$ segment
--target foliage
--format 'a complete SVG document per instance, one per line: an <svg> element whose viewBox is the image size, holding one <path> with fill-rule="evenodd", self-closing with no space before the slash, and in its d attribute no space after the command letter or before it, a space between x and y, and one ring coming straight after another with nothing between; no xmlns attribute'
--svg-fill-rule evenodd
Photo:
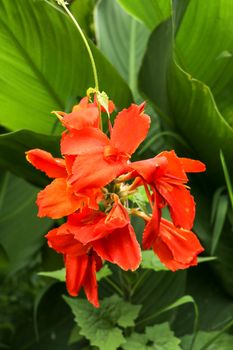
<svg viewBox="0 0 233 350"><path fill-rule="evenodd" d="M232 181L233 171L233 115L232 82L233 70L232 1L194 0L147 0L143 1L121 0L73 0L70 7L87 36L97 67L101 87L116 104L117 110L129 106L133 97L137 102L146 99L153 116L149 139L134 156L137 160L142 155L150 158L155 151L172 147L182 156L191 156L207 163L207 174L193 180L194 193L198 205L195 229L205 248L205 255L198 260L204 263L187 271L170 272L151 251L142 251L143 260L138 272L119 272L111 265L105 265L97 274L100 288L101 308L96 310L83 299L62 297L66 292L63 284L55 281L65 281L65 271L61 267L61 259L55 257L45 248L43 237L51 227L56 227L63 222L52 224L49 219L37 219L35 201L38 188L46 185L50 180L25 162L25 152L32 148L42 148L60 157L57 140L62 129L51 110L69 110L85 94L88 87L94 85L91 65L80 35L64 12L51 0L0 0L1 49L0 56L1 75L0 86L1 115L0 144L0 273L1 281L0 304L0 349L39 350L43 348L52 350L97 349L187 350L227 350L232 348L233 290ZM145 212L149 205L144 189L130 195L129 207L133 208L137 206ZM136 221L139 241L144 226Z"/></svg>
<svg viewBox="0 0 233 350"><path fill-rule="evenodd" d="M134 326L135 322L134 322L138 315L141 307L140 305L133 305L121 299L116 295L104 299L101 303L101 309L95 309L85 300L76 300L66 297L65 299L71 308L77 322L80 328L80 334L84 335L88 339L92 345L104 350L116 350L121 345L125 343L125 339L123 335L122 331L119 327L125 328Z"/></svg>

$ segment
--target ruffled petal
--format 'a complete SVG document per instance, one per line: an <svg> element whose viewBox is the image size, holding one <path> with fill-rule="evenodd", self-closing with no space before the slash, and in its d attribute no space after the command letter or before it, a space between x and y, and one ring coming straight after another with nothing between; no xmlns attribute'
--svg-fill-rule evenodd
<svg viewBox="0 0 233 350"><path fill-rule="evenodd" d="M99 188L105 186L117 177L126 171L128 168L127 162L125 160L113 161L109 161L104 158L103 152L99 151L94 153L88 154L83 154L77 157L74 164L72 169L73 175L69 177L68 182L73 185L76 191L80 191L86 188Z"/></svg>
<svg viewBox="0 0 233 350"><path fill-rule="evenodd" d="M170 180L171 181L172 179L177 180L184 183L188 181L185 171L181 163L179 158L173 150L169 151L164 151L160 153L155 157L158 159L162 158L160 157L165 157L167 160L167 165L165 171L164 171L166 175Z"/></svg>
<svg viewBox="0 0 233 350"><path fill-rule="evenodd" d="M96 232L95 230L96 224L97 226L100 221L104 221L104 220L106 216L105 214L99 211L91 210L88 208L84 208L81 212L73 214L68 217L67 227L69 232L73 233L76 239L84 244L86 244L100 238L103 235L105 235L105 232L101 231L102 232Z"/></svg>
<svg viewBox="0 0 233 350"><path fill-rule="evenodd" d="M139 105L132 104L129 108L121 111L117 116L115 120L111 135L111 145L120 151L130 155L137 149L140 144L145 138L148 132L150 125L150 117L144 113L144 105L137 106Z"/></svg>
<svg viewBox="0 0 233 350"><path fill-rule="evenodd" d="M62 124L69 130L80 130L86 127L93 127L97 128L99 123L99 111L97 107L91 106L93 107L85 108L79 108L75 110L71 113L65 115L61 120Z"/></svg>
<svg viewBox="0 0 233 350"><path fill-rule="evenodd" d="M135 176L138 175L142 177L149 184L154 182L159 175L158 170L161 174L161 170L162 170L164 174L164 170L167 166L168 161L167 161L166 157L158 157L160 158L155 157L150 159L134 162L130 163L130 168L137 172L136 173Z"/></svg>
<svg viewBox="0 0 233 350"><path fill-rule="evenodd" d="M73 234L68 233L66 230L66 225L68 224L63 224L58 230L57 228L50 230L46 236L45 236L48 240L48 245L59 253L73 255L77 256L82 255L86 253L88 249L88 246L84 246L81 242L79 242L75 239ZM65 233L60 233L63 232Z"/></svg>
<svg viewBox="0 0 233 350"><path fill-rule="evenodd" d="M112 233L105 237L96 241L92 242L93 248L101 258L110 262L118 265L124 270L130 270L134 271L139 267L141 260L141 252L140 247L137 241L135 233L131 225L128 225L122 228L115 229Z"/></svg>
<svg viewBox="0 0 233 350"><path fill-rule="evenodd" d="M179 158L179 160L185 172L203 172L207 169L206 168L205 164L198 160L195 160L187 158Z"/></svg>
<svg viewBox="0 0 233 350"><path fill-rule="evenodd" d="M96 271L97 269L96 264L96 260L94 256L90 254L88 263L87 272L85 278L83 282L83 287L86 295L89 302L96 307L99 307L98 294L98 287L96 277Z"/></svg>
<svg viewBox="0 0 233 350"><path fill-rule="evenodd" d="M195 202L193 197L187 189L183 186L173 186L169 187L165 184L163 185L160 183L157 188L162 197L167 201L172 219L175 225L175 226L179 226L184 228L188 230L192 228L195 216Z"/></svg>
<svg viewBox="0 0 233 350"><path fill-rule="evenodd" d="M75 195L70 187L67 186L66 180L62 178L56 179L49 185L43 190L39 192L36 202L39 208L38 215L40 217L48 216L54 219L60 218L68 215L74 212L78 209L84 206L84 204L88 202L89 198L81 194Z"/></svg>
<svg viewBox="0 0 233 350"><path fill-rule="evenodd" d="M161 222L159 235L158 235L153 247L154 252L158 255L160 259L167 267L173 271L180 269L184 269L197 264L197 255L204 250L195 234L188 230L180 229L176 227L170 222L162 218Z"/></svg>
<svg viewBox="0 0 233 350"><path fill-rule="evenodd" d="M50 153L43 150L38 149L34 149L27 152L26 153L26 157L27 159L35 168L40 170L46 173L46 175L52 178L67 177L67 173L64 159L58 158L54 158Z"/></svg>
<svg viewBox="0 0 233 350"><path fill-rule="evenodd" d="M62 134L61 145L61 153L71 155L78 155L93 152L91 151L103 150L103 147L109 144L109 140L107 136L100 130L96 128L88 127L90 128L84 128L81 130L74 130L69 132L65 132Z"/></svg>
<svg viewBox="0 0 233 350"><path fill-rule="evenodd" d="M87 255L77 256L70 255L66 255L65 257L66 275L66 283L67 289L70 295L73 296L77 296L82 286L87 273L88 263L88 257Z"/></svg>

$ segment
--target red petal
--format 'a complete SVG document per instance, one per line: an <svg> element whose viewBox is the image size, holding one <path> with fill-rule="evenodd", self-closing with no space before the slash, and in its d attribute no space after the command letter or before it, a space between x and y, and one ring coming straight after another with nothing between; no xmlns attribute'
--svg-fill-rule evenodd
<svg viewBox="0 0 233 350"><path fill-rule="evenodd" d="M88 257L87 255L77 256L70 255L66 255L65 257L66 275L66 283L67 289L70 295L73 296L77 296L82 286L87 272L88 262Z"/></svg>
<svg viewBox="0 0 233 350"><path fill-rule="evenodd" d="M86 127L98 127L99 119L99 112L98 108L93 106L93 107L86 108L82 108L74 109L74 110L71 114L66 114L62 119L62 123L67 129L72 130L80 130Z"/></svg>
<svg viewBox="0 0 233 350"><path fill-rule="evenodd" d="M150 125L150 117L143 113L142 107L132 104L128 109L124 109L117 115L111 135L111 142L112 146L116 148L121 152L127 153L127 154L131 155L145 138L148 132Z"/></svg>
<svg viewBox="0 0 233 350"><path fill-rule="evenodd" d="M65 163L64 159L56 158L53 157L50 153L43 150L38 149L34 149L27 152L26 153L26 157L29 162L36 168L46 173L46 175L53 178L62 177L67 177L67 172L65 167Z"/></svg>
<svg viewBox="0 0 233 350"><path fill-rule="evenodd" d="M120 228L125 226L129 224L130 220L126 209L120 203L116 203L111 210L107 216L102 212L86 209L82 210L82 212L73 214L69 216L67 225L70 232L74 233L76 239L84 244L98 240L112 233L116 228Z"/></svg>
<svg viewBox="0 0 233 350"><path fill-rule="evenodd" d="M69 183L74 186L75 190L79 191L89 187L90 188L99 188L105 186L118 176L122 174L128 166L126 161L122 160L116 161L107 161L104 157L103 152L99 151L94 153L88 154L83 154L78 156L73 166L73 175L69 179Z"/></svg>
<svg viewBox="0 0 233 350"><path fill-rule="evenodd" d="M64 159L65 158L66 167L68 175L71 175L72 171L72 168L75 160L77 156L73 155L65 155Z"/></svg>
<svg viewBox="0 0 233 350"><path fill-rule="evenodd" d="M206 168L205 164L200 161L187 158L179 158L179 160L185 172L203 172L207 169Z"/></svg>
<svg viewBox="0 0 233 350"><path fill-rule="evenodd" d="M49 231L47 235L45 236L48 240L48 245L55 250L60 253L65 254L73 255L77 256L85 254L87 251L88 247L79 242L75 239L73 234L67 233L61 233L64 228L65 231L65 226L68 224L63 224L59 229L55 228L55 229Z"/></svg>
<svg viewBox="0 0 233 350"><path fill-rule="evenodd" d="M81 130L74 130L67 133L66 132L62 134L61 145L61 150L62 154L77 155L90 152L95 151L99 149L103 150L103 147L109 144L109 140L105 134L100 130L96 128L90 128L85 128Z"/></svg>
<svg viewBox="0 0 233 350"><path fill-rule="evenodd" d="M55 219L63 217L68 215L74 212L79 208L83 207L84 203L87 203L89 199L84 195L75 195L72 191L67 185L66 179L61 178L56 179L49 185L43 190L39 192L37 199L37 204L39 208L38 216L41 217L47 216Z"/></svg>
<svg viewBox="0 0 233 350"><path fill-rule="evenodd" d="M170 187L165 184L159 183L157 188L162 197L166 200L169 206L170 213L175 226L179 226L189 230L193 227L193 223L195 216L195 202L193 197L187 189L183 186L172 186Z"/></svg>
<svg viewBox="0 0 233 350"><path fill-rule="evenodd" d="M170 151L164 151L162 152L158 155L155 157L158 158L165 157L167 160L167 164L166 168L165 173L166 176L171 178L172 179L177 179L183 182L187 182L189 180L188 179L184 170L183 166L181 165L179 157L178 157L174 151L174 150Z"/></svg>
<svg viewBox="0 0 233 350"><path fill-rule="evenodd" d="M197 255L204 250L195 234L190 231L176 228L172 223L162 218L160 226L160 232L154 244L153 248L155 252L159 257L162 262L170 269L174 271L178 269L183 269L197 264Z"/></svg>
<svg viewBox="0 0 233 350"><path fill-rule="evenodd" d="M156 238L159 232L160 221L161 217L161 211L158 207L156 201L155 201L153 209L153 214L151 219L147 224L144 230L143 234L142 243L143 249L149 249L152 245Z"/></svg>
<svg viewBox="0 0 233 350"><path fill-rule="evenodd" d="M76 239L84 244L88 244L87 243L97 239L102 236L105 232L96 233L95 230L96 225L98 225L99 221L104 221L104 220L106 216L104 213L84 208L81 212L70 215L68 219L68 230L74 234Z"/></svg>
<svg viewBox="0 0 233 350"><path fill-rule="evenodd" d="M164 174L164 169L165 169L168 163L166 157L155 157L153 158L141 161L130 163L130 168L134 169L147 183L152 183L156 181L156 177L158 177L158 170L162 169Z"/></svg>
<svg viewBox="0 0 233 350"><path fill-rule="evenodd" d="M136 239L135 233L131 225L126 226L115 230L107 236L99 240L92 243L94 249L101 258L110 262L118 265L124 270L135 270L138 268L141 261L141 252L140 247Z"/></svg>
<svg viewBox="0 0 233 350"><path fill-rule="evenodd" d="M89 302L96 307L99 307L98 296L98 287L96 277L96 261L93 255L92 254L89 258L87 271L84 282L83 283L83 287L86 295Z"/></svg>

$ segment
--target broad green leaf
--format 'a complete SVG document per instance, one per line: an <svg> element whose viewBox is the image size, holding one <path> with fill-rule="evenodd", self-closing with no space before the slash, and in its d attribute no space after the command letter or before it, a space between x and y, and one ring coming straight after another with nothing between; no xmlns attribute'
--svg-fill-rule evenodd
<svg viewBox="0 0 233 350"><path fill-rule="evenodd" d="M93 12L95 4L95 0L73 0L71 4L70 9L72 13L75 17L77 20L79 24L88 36L89 37L93 36Z"/></svg>
<svg viewBox="0 0 233 350"><path fill-rule="evenodd" d="M94 85L93 75L89 58L79 33L69 18L64 14L50 6L44 1L19 0L15 1L1 0L0 5L0 16L1 30L0 41L1 51L0 55L1 75L0 90L1 114L0 121L3 126L12 130L17 130L23 128L46 134L50 134L59 131L53 117L49 115L52 110L68 110L75 102L77 97L85 95L87 88ZM90 41L100 79L100 90L104 89L119 107L127 106L131 99L130 92L126 84L111 65L107 61L94 45Z"/></svg>
<svg viewBox="0 0 233 350"><path fill-rule="evenodd" d="M223 187L218 188L215 192L213 196L212 206L211 213L211 224L213 224L215 219L216 214L218 206L218 203L220 198L223 193L224 189L225 191L225 186L221 186Z"/></svg>
<svg viewBox="0 0 233 350"><path fill-rule="evenodd" d="M225 161L224 155L222 151L220 151L220 158L224 174L226 184L230 201L232 208L233 211L233 188L232 181L231 181L227 165Z"/></svg>
<svg viewBox="0 0 233 350"><path fill-rule="evenodd" d="M5 275L6 275L9 267L9 260L5 251L3 247L2 246L1 244L0 246L0 276Z"/></svg>
<svg viewBox="0 0 233 350"><path fill-rule="evenodd" d="M213 231L211 248L211 252L212 256L214 254L220 238L226 218L228 206L228 199L226 195L221 195L219 199L219 200L216 211L216 215L213 227Z"/></svg>
<svg viewBox="0 0 233 350"><path fill-rule="evenodd" d="M21 130L16 132L12 132L0 135L0 167L1 167L39 186L43 186L47 184L49 180L48 177L28 163L25 156L25 152L31 149L36 148L40 148L50 152L55 156L59 156L59 138L55 136L51 136L39 134L28 130Z"/></svg>
<svg viewBox="0 0 233 350"><path fill-rule="evenodd" d="M197 331L199 315L197 305L192 296L188 295L183 295L185 296L181 297L171 304L166 306L147 317L143 319L143 318L138 321L137 326L138 326L142 327L155 321L158 317L167 312L177 308L186 304L192 304L194 312L194 318L192 322L193 338L194 342Z"/></svg>
<svg viewBox="0 0 233 350"><path fill-rule="evenodd" d="M7 173L4 182L1 187L1 200L2 202L0 220L0 242L4 248L8 256L11 269L19 269L24 265L30 263L33 256L36 253L43 243L43 234L47 232L51 225L51 221L48 219L40 219L36 217L37 209L35 202L38 190L33 186L27 183L23 180Z"/></svg>
<svg viewBox="0 0 233 350"><path fill-rule="evenodd" d="M190 270L189 273L187 287L187 293L193 297L197 305L199 312L199 329L207 331L218 330L222 329L228 322L232 320L233 310L233 299L228 295L226 293L222 287L219 279L209 266L203 264L194 269ZM179 334L192 334L193 308L191 304L188 304L180 309L176 319L175 330Z"/></svg>
<svg viewBox="0 0 233 350"><path fill-rule="evenodd" d="M228 164L228 160L231 173L233 169L231 160L233 155L232 147L228 146L233 143L233 132L231 124L231 117L233 100L230 94L233 72L231 59L217 59L218 55L225 50L232 51L233 46L232 25L230 14L233 9L233 3L226 0L215 2L208 0L204 2L200 0L190 0L189 4L184 12L179 24L179 28L173 42L173 26L176 26L177 12L183 5L183 1L176 1L175 11L173 19L162 23L151 35L140 76L140 86L143 91L156 105L158 111L162 117L166 116L166 123L170 119L170 126L181 134L192 149L195 155L207 164L208 174L212 176L212 180L216 183L222 183L223 178L218 158L212 156L219 153L220 147L223 151ZM217 40L218 36L225 40Z"/></svg>
<svg viewBox="0 0 233 350"><path fill-rule="evenodd" d="M193 347L192 350L205 350L203 349L210 350L232 350L233 342L233 336L226 333L220 334L218 338L212 343L207 347L205 347L205 343L206 344L212 339L217 336L219 332L206 332L200 331L198 333ZM190 338L192 337L187 335L182 338L182 348L185 350L189 350L190 346Z"/></svg>
<svg viewBox="0 0 233 350"><path fill-rule="evenodd" d="M141 307L140 305L133 305L124 301L114 294L112 297L105 298L101 303L101 307L97 310L85 300L79 299L73 299L64 297L65 300L71 308L75 318L75 320L80 328L80 334L85 336L90 341L91 345L99 347L102 350L115 350L120 346L125 343L125 338L123 337L122 330L116 325L118 325L124 328L134 325L134 321L137 317Z"/></svg>
<svg viewBox="0 0 233 350"><path fill-rule="evenodd" d="M136 18L141 21L144 22L147 27L151 30L152 30L161 22L168 18L170 14L170 4L168 0L146 0L142 1L128 0L117 0L127 12L128 12Z"/></svg>
<svg viewBox="0 0 233 350"><path fill-rule="evenodd" d="M64 286L56 284L53 284L42 297L38 306L37 314L38 324L38 337L36 337L32 321L29 314L27 318L22 314L21 326L13 336L11 347L12 350L39 350L43 349L56 350L77 350L77 344L73 345L68 345L68 341L71 330L73 326L73 320L68 305L61 299L61 293L64 293Z"/></svg>
<svg viewBox="0 0 233 350"><path fill-rule="evenodd" d="M165 315L161 314L160 311L165 308L176 300L183 296L185 292L186 276L186 271L178 271L174 273L170 271L154 271L149 269L142 271L144 270L138 272L138 280L141 279L142 283L136 288L133 295L131 299L133 303L143 304L142 309L140 313L140 317L137 324L139 330L143 329L144 326L148 326L154 324L154 315L157 313L159 322L165 321L169 319L174 315L173 311ZM131 287L134 288L134 285Z"/></svg>
<svg viewBox="0 0 233 350"><path fill-rule="evenodd" d="M65 282L66 278L65 279L66 272L65 268L62 268L62 269L54 271L49 271L41 272L37 273L41 276L50 277L58 280L62 282ZM105 264L102 269L99 270L96 275L97 279L97 281L99 281L111 275L112 273L109 267Z"/></svg>
<svg viewBox="0 0 233 350"><path fill-rule="evenodd" d="M122 346L124 350L181 350L180 344L181 340L174 336L174 332L170 328L168 323L164 323L162 324L156 325L152 327L147 327L145 334L134 333L128 338L126 343Z"/></svg>
<svg viewBox="0 0 233 350"><path fill-rule="evenodd" d="M135 93L137 90L137 76L149 35L149 31L144 24L139 22L125 12L117 2L117 0L107 1L109 0L101 0L96 8L95 15L95 22L97 39L99 48L116 68L121 75L128 83L131 89Z"/></svg>

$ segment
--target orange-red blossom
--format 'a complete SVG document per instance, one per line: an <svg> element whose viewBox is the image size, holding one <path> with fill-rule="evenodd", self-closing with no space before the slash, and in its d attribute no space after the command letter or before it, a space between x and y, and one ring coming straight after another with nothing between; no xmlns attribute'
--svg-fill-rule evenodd
<svg viewBox="0 0 233 350"><path fill-rule="evenodd" d="M63 255L66 268L66 280L68 292L77 296L82 286L89 301L95 306L99 307L96 274L105 259L125 270L134 270L139 267L141 259L140 249L129 215L133 213L146 219L142 242L143 249L153 249L163 263L171 270L183 269L197 264L197 255L204 250L196 236L192 231L195 214L195 203L186 184L188 183L187 172L200 172L205 170L204 164L199 161L178 157L174 151L165 151L150 159L135 162L131 162L131 156L147 135L150 124L150 117L144 113L144 103L139 106L134 104L118 113L112 126L109 119L109 137L100 128L100 112L105 112L105 108L99 108L97 101L90 102L86 96L69 114L62 112L55 112L65 129L61 139L61 158L55 158L48 152L37 149L27 151L27 158L30 163L55 180L38 194L37 203L39 210L38 215L51 217L55 219L67 216L66 223L57 228L52 229L46 236L50 247ZM153 214L142 213L137 210L131 210L128 205L127 196L140 186L144 186ZM163 207L168 207L172 222L162 218ZM109 114L114 111L114 103L110 101L108 107ZM134 180L132 184L123 184L122 180Z"/></svg>

